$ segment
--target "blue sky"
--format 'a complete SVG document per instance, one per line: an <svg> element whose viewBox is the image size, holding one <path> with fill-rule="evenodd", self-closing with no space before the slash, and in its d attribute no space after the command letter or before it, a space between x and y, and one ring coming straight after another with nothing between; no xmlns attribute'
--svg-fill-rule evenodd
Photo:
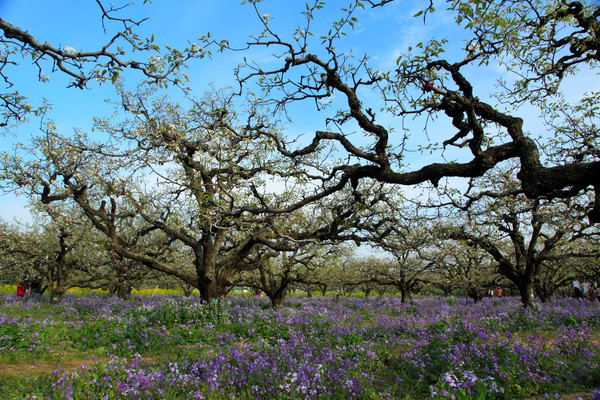
<svg viewBox="0 0 600 400"><path fill-rule="evenodd" d="M156 0L151 3L134 5L124 10L121 15L136 19L149 18L135 31L142 37L154 36L156 44L182 48L208 32L218 39L228 39L232 45L243 46L251 33L257 34L262 30L251 6L241 4L242 0L201 1L196 0ZM452 20L442 13L432 14L430 23L424 26L421 19L411 17L425 1L402 0L386 6L385 11L367 9L358 14L359 20L355 31L349 33L344 45L359 55L369 52L375 67L392 68L398 55L409 46L433 36L441 38L453 35L457 32ZM103 31L98 5L92 0L64 0L53 2L37 0L0 0L0 14L3 19L26 30L41 42L46 41L54 46L69 47L79 50L93 50L105 43L112 35ZM70 79L62 73L46 74L51 78L49 83L37 83L35 66L25 63L8 71L17 88L34 102L43 96L53 104L52 119L66 129L89 126L91 116L108 109L103 106L103 101L114 93L110 85L96 86L91 84L89 90L65 89ZM244 54L238 53L215 54L212 61L200 60L190 62L187 73L192 87L200 92L211 81L220 86L234 83L232 71ZM265 0L259 6L271 16L275 30L291 34L292 29L303 22L300 12L305 8L303 1ZM338 10L350 3L345 0L330 1L314 23L313 33L318 37L329 29L333 20L340 17ZM263 63L271 58L269 49L254 52L254 57ZM140 76L131 75L131 83ZM117 5L127 2L114 1Z"/></svg>
<svg viewBox="0 0 600 400"><path fill-rule="evenodd" d="M156 44L182 48L209 32L217 39L228 39L233 46L243 46L251 33L259 34L261 27L250 4L241 5L242 0L201 1L197 0L155 0L145 5L137 4L124 10L121 15L136 19L149 18L135 31L142 37L154 36ZM354 31L349 32L342 45L346 52L352 50L357 56L367 52L371 57L371 66L377 69L392 69L398 56L417 43L432 38L451 40L448 59L452 60L452 54L463 46L461 30L455 25L451 16L441 11L429 16L425 26L421 18L411 17L429 1L401 0L392 3L381 9L367 9L357 14L358 22ZM98 5L92 0L63 0L59 1L23 0L0 0L0 17L12 24L26 30L40 41L63 47L68 46L78 50L93 50L105 43L112 35L103 31ZM24 63L18 67L6 70L17 88L36 105L44 97L54 106L49 116L63 133L78 128L89 131L94 116L101 117L110 115L112 108L104 102L115 94L110 84L99 86L91 84L89 90L67 89L69 79L62 73L49 74L50 82L38 83L35 66ZM215 54L212 60L196 60L189 63L188 75L194 94L200 94L211 82L217 86L234 85L233 70L244 54L264 64L272 60L271 49L263 49L248 54L237 53ZM304 23L300 13L305 7L305 1L289 0L265 0L260 5L261 13L269 13L274 30L290 36L296 26ZM315 129L324 129L323 120L306 109L298 108L289 132L310 136ZM333 0L317 16L312 29L316 38L330 29L331 22L340 18L339 9L351 2L345 0ZM14 217L28 219L23 199L10 194L0 197L0 217L8 221ZM3 137L0 150L9 151L14 141L26 141L28 137L37 133L35 121L15 131L15 137ZM491 91L497 74L479 72L473 77L479 91ZM127 83L132 84L141 79L140 75L128 74ZM180 95L174 88L170 93L176 97ZM440 130L437 134L448 134ZM390 125L400 122L389 121ZM117 5L126 3L115 1Z"/></svg>

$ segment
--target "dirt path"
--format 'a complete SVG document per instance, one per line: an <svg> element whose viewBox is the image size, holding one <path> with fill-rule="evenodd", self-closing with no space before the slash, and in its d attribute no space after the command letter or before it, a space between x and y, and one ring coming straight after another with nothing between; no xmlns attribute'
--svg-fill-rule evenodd
<svg viewBox="0 0 600 400"><path fill-rule="evenodd" d="M32 378L49 373L56 369L60 368L66 371L73 371L85 364L86 365L91 366L98 362L108 361L109 360L87 359L71 359L67 360L61 360L53 362L41 362L34 364L28 362L4 363L0 363L0 376L13 377L22 376Z"/></svg>

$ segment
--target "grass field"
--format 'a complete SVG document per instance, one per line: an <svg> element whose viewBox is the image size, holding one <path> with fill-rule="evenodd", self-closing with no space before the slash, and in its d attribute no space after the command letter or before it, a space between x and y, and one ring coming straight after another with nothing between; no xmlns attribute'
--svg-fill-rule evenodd
<svg viewBox="0 0 600 400"><path fill-rule="evenodd" d="M61 304L52 306L42 302L24 301L11 294L0 296L0 398L5 399L325 399L524 399L535 398L592 399L600 385L600 303L563 299L525 311L515 298L486 299L476 305L452 298L421 298L404 305L397 298L289 298L283 308L272 309L267 298L232 296L209 308L195 296L188 298L174 295L132 296L128 301L91 292L87 295L68 295Z"/></svg>

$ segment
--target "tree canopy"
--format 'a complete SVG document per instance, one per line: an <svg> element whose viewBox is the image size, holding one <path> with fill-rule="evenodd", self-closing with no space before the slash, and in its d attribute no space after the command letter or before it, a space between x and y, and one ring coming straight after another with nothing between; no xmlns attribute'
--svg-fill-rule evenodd
<svg viewBox="0 0 600 400"><path fill-rule="evenodd" d="M532 254L541 255L539 238L545 238L545 245L595 230L600 217L599 87L593 83L583 92L570 92L570 81L597 77L600 58L600 4L574 1L460 0L422 3L413 14L426 28L439 13L451 19L462 35L397 44L394 35L375 35L377 42L360 54L352 40L362 30L376 29L362 22L372 17L388 23L399 13L408 11L402 2L354 0L337 11L335 3L318 0L307 3L296 18L279 23L268 1L250 0L238 5L251 13L260 30L247 32L246 38L217 38L197 31L183 48L162 44L159 31L143 36L144 17L129 16L130 4L94 1L107 41L79 50L30 35L27 28L0 19L0 75L5 85L0 97L0 126L22 142L1 152L0 187L23 194L48 206L60 202L77 207L119 256L172 275L201 290L206 300L226 293L236 273L278 271L266 261L282 254L302 254L303 247L320 242L378 243L414 275L413 284L437 264L490 263L482 251L499 264L504 276L519 286L507 259L519 259L523 235L530 235ZM95 116L92 126L65 132L52 121L52 110L44 102L34 107L13 83L18 66L33 65L41 82L58 73L67 77L70 87L84 89L96 82L113 85L115 113ZM431 242L402 247L398 243L400 222L405 222L404 202L416 206L418 215L430 221L452 204L482 226L493 225L513 239L512 255L505 257L495 243L481 239L477 230L452 230L451 238L478 245L479 249L432 261ZM192 91L183 69L200 64L224 68L209 57L219 51L237 61L228 88ZM39 117L39 132L29 143L17 133L29 117ZM377 46L399 47L393 65L377 62ZM531 225L524 234L520 228L522 209L500 212L503 206L523 203ZM541 270L538 264L521 292L524 301ZM561 217L553 225L536 214L542 208ZM578 218L584 214L591 225L566 220L565 209ZM499 185L502 174L510 175L510 183Z"/></svg>
<svg viewBox="0 0 600 400"><path fill-rule="evenodd" d="M248 45L278 48L277 63L263 66L247 62L237 76L242 85L256 78L263 91L262 102L285 112L293 103L312 100L323 115L323 128L316 131L310 145L293 148L285 139L268 132L263 134L277 139L279 151L294 160L321 152L326 143L334 143L345 156L323 168L313 164L328 184L318 195L325 196L361 179L372 179L391 184L414 185L429 181L435 187L446 177L479 177L507 160L518 160L520 188L528 197L569 197L593 187L596 195L588 214L591 221L600 222L598 131L595 126L597 91L587 92L574 102L567 102L561 85L566 77L591 69L595 75L600 55L598 21L600 6L575 2L521 1L456 1L447 3L455 19L470 35L460 51L447 54L444 49L451 45L445 40L433 39L424 43L415 43L409 54L398 57L396 68L384 71L371 68L369 54L357 57L336 47L357 21L355 14L366 5L356 1L321 39L321 45L316 47L310 39L310 21L318 17L322 2L317 2L305 12L306 26L295 31L294 40L288 40L270 27L268 18L262 17L264 32ZM443 154L447 148L459 148L459 155L444 162L434 162L415 169L407 160L406 154L415 138L423 149ZM405 120L423 116L427 121L445 118L450 125L445 125L440 144L430 140L423 141L421 132L402 130ZM481 90L475 86L471 77L477 70L488 71L499 68L504 71L498 78L498 89L488 101L489 89ZM546 119L551 139L532 137L527 131L527 120ZM335 97L342 97L340 108L327 108L326 102ZM417 14L425 16L435 11L431 6ZM526 104L531 111L525 117L520 111ZM362 132L359 139L350 134L355 130ZM392 2L380 2L383 10Z"/></svg>

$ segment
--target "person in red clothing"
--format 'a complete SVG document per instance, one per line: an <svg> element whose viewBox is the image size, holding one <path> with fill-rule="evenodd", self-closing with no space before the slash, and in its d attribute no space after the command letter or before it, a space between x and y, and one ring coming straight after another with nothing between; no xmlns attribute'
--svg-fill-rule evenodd
<svg viewBox="0 0 600 400"><path fill-rule="evenodd" d="M26 292L26 289L23 283L19 283L17 286L17 296L23 298Z"/></svg>

